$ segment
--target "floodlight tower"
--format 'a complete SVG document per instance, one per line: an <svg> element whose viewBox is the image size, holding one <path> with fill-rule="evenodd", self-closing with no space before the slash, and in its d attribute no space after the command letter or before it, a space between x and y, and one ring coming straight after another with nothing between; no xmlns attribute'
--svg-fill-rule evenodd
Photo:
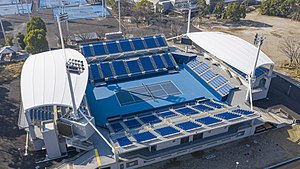
<svg viewBox="0 0 300 169"><path fill-rule="evenodd" d="M186 33L187 35L190 31L190 27L191 13L191 4L189 0L188 1L188 18L187 29L187 33ZM185 52L188 52L188 47L186 44L185 48Z"/></svg>
<svg viewBox="0 0 300 169"><path fill-rule="evenodd" d="M249 84L246 97L247 101L249 97L250 107L252 111L253 109L253 105L252 88L252 83L255 82L255 72L259 56L261 47L265 38L263 35L259 35L256 33L254 40L254 45L258 46L257 47L257 52L254 62L252 71L248 76L248 82Z"/></svg>
<svg viewBox="0 0 300 169"><path fill-rule="evenodd" d="M119 32L121 32L121 17L120 4L120 0L118 0L118 10L119 24Z"/></svg>

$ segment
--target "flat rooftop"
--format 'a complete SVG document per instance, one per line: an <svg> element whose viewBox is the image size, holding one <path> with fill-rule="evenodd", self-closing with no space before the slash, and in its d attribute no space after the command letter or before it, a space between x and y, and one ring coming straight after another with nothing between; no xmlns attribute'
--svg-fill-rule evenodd
<svg viewBox="0 0 300 169"><path fill-rule="evenodd" d="M116 83L103 86L97 87L90 83L88 85L86 91L87 98L92 114L95 118L97 125L104 126L108 117L131 114L137 112L145 111L162 107L194 100L198 98L204 97L208 99L216 99L215 96L192 75L184 68L181 68L177 73L167 74L124 82ZM126 96L126 90L135 93L134 98L135 101L127 101L123 99L122 94L115 94L121 91L124 92ZM162 87L163 89L153 89L167 83L167 87ZM169 89L172 88L171 92L164 90ZM152 97L153 95L158 97Z"/></svg>

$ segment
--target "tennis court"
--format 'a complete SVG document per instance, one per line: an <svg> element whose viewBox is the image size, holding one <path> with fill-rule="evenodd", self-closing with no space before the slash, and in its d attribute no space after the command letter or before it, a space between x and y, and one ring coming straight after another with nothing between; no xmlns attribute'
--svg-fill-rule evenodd
<svg viewBox="0 0 300 169"><path fill-rule="evenodd" d="M110 14L108 10L101 5L84 5L86 6L68 7L64 8L65 13L67 13L69 17L69 20L81 19L90 18L95 18L100 17L103 15L109 16ZM54 18L61 13L61 9L59 8L54 8L53 10Z"/></svg>
<svg viewBox="0 0 300 169"><path fill-rule="evenodd" d="M1 15L5 16L6 15L23 14L27 14L28 12L31 13L32 4L31 3L29 4L16 4L0 5L0 7Z"/></svg>
<svg viewBox="0 0 300 169"><path fill-rule="evenodd" d="M87 1L85 0L62 0L62 5L61 3L60 5L60 3L61 0L40 0L40 4L39 7L42 8L56 8L60 6L61 5L68 6L78 6L87 4Z"/></svg>

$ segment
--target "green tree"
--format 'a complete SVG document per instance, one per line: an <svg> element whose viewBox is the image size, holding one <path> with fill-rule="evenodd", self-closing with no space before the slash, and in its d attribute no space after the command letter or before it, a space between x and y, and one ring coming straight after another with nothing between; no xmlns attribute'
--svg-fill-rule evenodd
<svg viewBox="0 0 300 169"><path fill-rule="evenodd" d="M153 3L147 0L142 0L136 3L136 5L137 9L140 10L141 13L148 25L149 25L153 15L154 15L154 11L153 13L154 8Z"/></svg>
<svg viewBox="0 0 300 169"><path fill-rule="evenodd" d="M241 4L240 4L236 2L232 3L229 3L226 9L225 10L224 19L229 19L233 21L239 21L241 17L242 18L245 18L246 16L246 7L243 3Z"/></svg>
<svg viewBox="0 0 300 169"><path fill-rule="evenodd" d="M246 16L246 8L247 8L245 4L247 2L243 3L245 2L241 3L239 8L240 12L240 16L241 18L245 18Z"/></svg>
<svg viewBox="0 0 300 169"><path fill-rule="evenodd" d="M24 50L26 46L25 41L24 43L25 35L20 32L16 35L16 37L17 41L19 46L20 46L20 48Z"/></svg>
<svg viewBox="0 0 300 169"><path fill-rule="evenodd" d="M49 49L48 44L46 37L46 33L45 30L41 29L33 29L35 30L31 30L28 34L27 32L25 39L24 40L26 45L25 50L30 53L33 54L34 54L46 51Z"/></svg>
<svg viewBox="0 0 300 169"><path fill-rule="evenodd" d="M213 13L216 18L216 19L220 19L222 17L224 10L224 6L223 2L219 1L220 2L217 2L213 11Z"/></svg>
<svg viewBox="0 0 300 169"><path fill-rule="evenodd" d="M202 20L202 18L206 16L209 12L209 5L205 3L207 2L204 0L198 0L197 5L196 3L198 10L198 15L201 20Z"/></svg>
<svg viewBox="0 0 300 169"><path fill-rule="evenodd" d="M42 29L46 32L47 32L46 25L44 21L39 17L32 17L28 23L27 21L26 28L26 32L28 33L32 30L38 29Z"/></svg>
<svg viewBox="0 0 300 169"><path fill-rule="evenodd" d="M13 46L14 45L13 40L13 35L12 34L8 34L7 36L6 34L5 45L8 46Z"/></svg>

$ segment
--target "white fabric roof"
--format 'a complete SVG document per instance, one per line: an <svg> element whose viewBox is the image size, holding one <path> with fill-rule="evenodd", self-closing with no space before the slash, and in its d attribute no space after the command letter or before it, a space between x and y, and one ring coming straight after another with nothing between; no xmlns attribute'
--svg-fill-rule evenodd
<svg viewBox="0 0 300 169"><path fill-rule="evenodd" d="M230 65L247 74L248 76L252 71L254 62L256 57L257 49L255 46L242 39L232 35L220 32L197 32L193 33L188 33L187 36L196 44L208 52ZM274 63L266 54L261 51L259 57L256 68L257 68L263 65L269 64L274 65Z"/></svg>
<svg viewBox="0 0 300 169"><path fill-rule="evenodd" d="M58 50L55 50L41 53L30 56L25 62L22 69L21 78L21 94L24 110L40 106L47 105L57 105L68 106L72 107L72 103L65 65L66 63L62 48ZM78 107L80 104L84 95L86 89L88 78L88 66L84 56L80 53L72 49L65 49L66 55L67 60L71 59L69 58L82 60L84 65L85 70L79 75L75 74L71 74L72 83L74 91L76 106Z"/></svg>

